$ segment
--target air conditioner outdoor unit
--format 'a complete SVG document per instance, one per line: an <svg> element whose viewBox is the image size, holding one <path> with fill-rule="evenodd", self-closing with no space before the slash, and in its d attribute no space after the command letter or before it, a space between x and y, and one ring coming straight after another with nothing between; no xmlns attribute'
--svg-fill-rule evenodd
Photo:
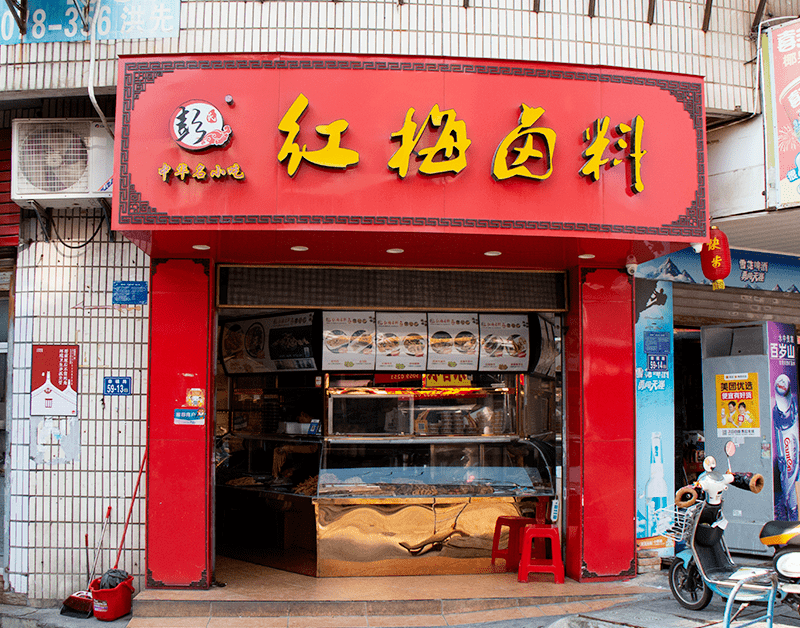
<svg viewBox="0 0 800 628"><path fill-rule="evenodd" d="M97 206L102 199L110 199L112 195L113 151L113 140L100 122L87 119L17 119L12 121L12 168L11 199L22 207L28 207L31 201L36 201L41 207L54 208Z"/></svg>

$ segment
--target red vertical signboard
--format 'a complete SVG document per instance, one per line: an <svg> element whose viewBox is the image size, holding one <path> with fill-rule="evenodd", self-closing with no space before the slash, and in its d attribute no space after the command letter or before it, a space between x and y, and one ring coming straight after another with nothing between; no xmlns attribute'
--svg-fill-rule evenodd
<svg viewBox="0 0 800 628"><path fill-rule="evenodd" d="M78 345L33 345L31 369L31 416L77 416Z"/></svg>

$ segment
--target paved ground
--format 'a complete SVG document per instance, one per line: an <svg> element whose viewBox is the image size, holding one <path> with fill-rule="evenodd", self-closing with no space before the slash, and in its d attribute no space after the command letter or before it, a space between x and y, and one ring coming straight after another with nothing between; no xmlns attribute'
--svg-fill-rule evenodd
<svg viewBox="0 0 800 628"><path fill-rule="evenodd" d="M702 611L694 612L682 608L672 597L667 585L667 571L663 569L660 573L641 576L629 582L633 585L652 587L652 592L635 594L626 601L608 608L596 610L590 608L569 614L498 621L463 623L464 616L460 617L457 623L453 623L454 618L444 624L431 625L414 622L413 616L408 616L402 628L439 628L444 625L472 626L476 628L700 628L721 627L725 602L716 596L710 605ZM98 622L96 618L80 619L66 617L59 614L59 609L37 609L26 607L0 605L0 627L5 628L88 628L102 624L111 628L121 628L133 625L151 628L181 628L189 618L164 618L159 621L149 621L145 618L133 618L129 615L112 622ZM774 628L800 628L800 615L785 605L776 609ZM309 618L310 623L303 628L353 628L353 623L339 623L333 618ZM256 627L256 618L222 618L230 628ZM751 610L745 611L745 619L764 612L759 609ZM208 628L214 628L224 625L212 618L207 623ZM766 627L766 622L759 622L756 627ZM300 624L289 622L293 627ZM274 620L268 625L275 626Z"/></svg>

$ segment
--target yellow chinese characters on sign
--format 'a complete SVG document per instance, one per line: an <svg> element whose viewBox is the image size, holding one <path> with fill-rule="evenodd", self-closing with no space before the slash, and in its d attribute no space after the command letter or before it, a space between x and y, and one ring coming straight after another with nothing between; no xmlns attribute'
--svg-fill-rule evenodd
<svg viewBox="0 0 800 628"><path fill-rule="evenodd" d="M445 374L426 374L424 378L424 385L426 388L439 387L451 387L455 388L472 387L472 380L468 375L443 373Z"/></svg>
<svg viewBox="0 0 800 628"><path fill-rule="evenodd" d="M520 108L519 125L502 140L494 155L492 170L492 176L497 180L503 180L513 177L520 177L543 180L548 178L553 172L553 155L556 139L556 132L549 128L533 126L545 112L542 107L532 108L523 103ZM544 159L544 172L534 173L525 165L527 161ZM545 153L534 146L534 137L540 137ZM509 167L508 156L512 152L517 154ZM524 142L521 146L515 145L521 138Z"/></svg>
<svg viewBox="0 0 800 628"><path fill-rule="evenodd" d="M603 158L612 141L608 136L610 121L609 116L596 119L584 132L584 142L590 144L581 154L586 163L579 169L579 174L584 177L588 177L593 181L599 181L602 166L611 167L621 164L622 160L618 158ZM617 125L614 130L617 138L612 147L614 151L623 152L627 151L627 156L630 162L630 188L633 193L640 193L645 189L641 173L641 162L647 151L642 148L642 138L644 127L644 119L640 116L635 116L630 125L623 123Z"/></svg>
<svg viewBox="0 0 800 628"><path fill-rule="evenodd" d="M302 92L295 100L280 122L278 128L286 137L278 156L278 161L282 163L288 159L287 171L290 176L294 176L303 160L322 167L344 169L359 162L359 152L341 147L342 136L350 124L344 119L335 120L329 124L319 125L314 128L321 137L327 137L327 144L318 150L308 150L305 144L301 147L296 143L296 139L300 132L300 120L304 114L309 104L308 98Z"/></svg>
<svg viewBox="0 0 800 628"><path fill-rule="evenodd" d="M716 401L717 435L721 437L757 437L761 436L759 409L758 382L758 373L737 373L733 374L716 374Z"/></svg>
<svg viewBox="0 0 800 628"><path fill-rule="evenodd" d="M461 172L467 166L466 151L472 143L466 134L466 122L456 119L456 111L452 109L441 111L436 103L417 131L418 125L412 120L416 109L408 108L403 126L399 131L391 134L392 140L400 142L400 146L388 162L389 169L396 172L400 178L405 178L408 172L411 155L416 154L418 159L423 159L417 171L426 175ZM436 142L433 147L415 150L429 124L432 129L441 129Z"/></svg>

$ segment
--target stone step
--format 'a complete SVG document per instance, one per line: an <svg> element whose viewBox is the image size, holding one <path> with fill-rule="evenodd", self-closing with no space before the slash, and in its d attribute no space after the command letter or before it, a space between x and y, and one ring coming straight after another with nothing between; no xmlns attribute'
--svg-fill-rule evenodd
<svg viewBox="0 0 800 628"><path fill-rule="evenodd" d="M573 596L564 596L452 599L359 601L289 601L181 600L155 599L133 600L133 617L269 617L374 616L450 615L450 614L583 603L591 606L620 603L621 596Z"/></svg>

